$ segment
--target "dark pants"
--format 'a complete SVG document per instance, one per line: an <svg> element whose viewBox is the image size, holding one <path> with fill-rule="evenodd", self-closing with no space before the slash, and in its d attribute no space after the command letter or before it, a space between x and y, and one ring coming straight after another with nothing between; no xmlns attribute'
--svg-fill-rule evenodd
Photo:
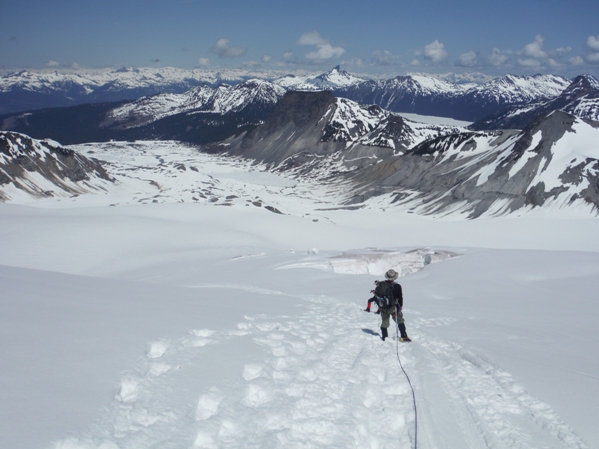
<svg viewBox="0 0 599 449"><path fill-rule="evenodd" d="M402 311L396 311L395 306L390 308L385 308L381 310L381 317L382 321L381 325L381 329L387 329L390 324L390 318L392 317L397 324L402 338L406 338L407 334L404 320Z"/></svg>
<svg viewBox="0 0 599 449"><path fill-rule="evenodd" d="M390 317L393 317L394 320L396 320L395 316L396 310L396 309L393 305L393 307L385 308L381 309L381 320L382 318L381 328L388 328L390 324Z"/></svg>

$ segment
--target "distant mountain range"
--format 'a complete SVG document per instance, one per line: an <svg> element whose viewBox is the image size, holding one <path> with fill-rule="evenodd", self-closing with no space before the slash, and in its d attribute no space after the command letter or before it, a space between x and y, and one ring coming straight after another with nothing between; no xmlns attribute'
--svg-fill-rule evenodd
<svg viewBox="0 0 599 449"><path fill-rule="evenodd" d="M217 71L198 69L191 70L171 68L123 68L116 70L92 70L68 72L46 71L20 71L0 77L0 115L46 108L71 106L89 103L102 103L138 99L142 97L160 94L181 94L195 87L205 85L216 87L222 84L235 85L251 79L271 80L285 89L302 90L312 90L335 89L364 80L336 69L324 74L301 76L284 74L280 72L253 70L235 70Z"/></svg>
<svg viewBox="0 0 599 449"><path fill-rule="evenodd" d="M404 112L453 118L461 120L474 121L509 106L554 98L569 86L570 82L566 78L550 75L540 75L520 77L510 75L482 84L455 84L424 75L412 75L410 76L401 76L381 81L366 81L350 86L334 90L335 95L348 98L360 103L375 104L394 112Z"/></svg>
<svg viewBox="0 0 599 449"><path fill-rule="evenodd" d="M22 115L15 112L28 110L34 116L36 109L86 104L101 104L77 111L85 116L92 110L108 114L102 126L112 128L111 117L120 124L119 129L127 128L193 110L205 113L226 114L243 109L257 120L246 120L255 124L264 118L262 111L249 112L255 97L270 95L270 99L254 103L257 109L268 110L288 90L312 91L329 90L337 97L343 97L364 104L374 104L392 112L409 113L445 117L474 122L475 129L490 129L523 128L538 114L535 108L540 107L544 113L552 109L563 109L574 93L581 101L579 107L571 106L567 111L583 118L596 119L599 106L598 81L590 75L579 76L572 81L552 75L518 76L509 75L491 80L479 77L461 78L459 83L447 81L458 77L414 74L382 80L369 80L354 76L337 66L328 72L313 76L286 75L277 77L271 72L257 73L257 77L250 78L250 72L236 71L226 72L194 71L175 69L123 69L111 72L73 73L66 74L21 72L0 77L0 111L3 130L13 129L42 137L58 137L51 134L40 135L32 129L13 128ZM121 138L135 134L135 138L143 138L143 133L120 133L101 132L93 134L95 139ZM47 119L56 115L73 115L68 111L44 111L42 115ZM463 82L476 78L480 83ZM515 115L521 115L519 120L511 120ZM569 100L557 99L564 94ZM29 115L28 122L36 120Z"/></svg>
<svg viewBox="0 0 599 449"><path fill-rule="evenodd" d="M506 76L481 84L464 83L458 84L423 75L403 76L381 81L361 80L336 67L329 72L313 77L286 76L275 80L249 79L233 85L222 83L215 87L205 83L181 93L164 93L127 101L86 104L63 108L52 108L0 116L0 129L21 132L36 138L51 138L66 144L111 140L158 139L177 140L202 144L221 140L256 126L265 120L270 110L287 91L316 91L329 90L337 97L342 97L364 104L376 105L391 112L409 112L424 115L447 116L474 121L472 129L523 129L539 115L561 109L579 117L594 120L599 119L599 81L589 75L579 76L571 83L564 78L551 75L539 75L526 77Z"/></svg>
<svg viewBox="0 0 599 449"><path fill-rule="evenodd" d="M471 126L475 129L505 129L512 128L521 129L525 127L540 115L545 115L553 111L563 111L579 117L597 121L599 117L599 81L590 75L582 75L575 78L569 86L558 95L543 101L532 101L511 106L501 110L476 122Z"/></svg>
<svg viewBox="0 0 599 449"><path fill-rule="evenodd" d="M214 87L222 83L236 84L251 78L271 79L274 74L269 72L239 70L215 71L195 69L191 70L172 68L123 68L116 70L91 70L66 72L48 71L37 72L33 71L20 71L0 77L0 114L4 114L46 108L70 106L88 103L100 103L127 100L135 100L144 96L168 93L182 93L203 84L207 84Z"/></svg>
<svg viewBox="0 0 599 449"><path fill-rule="evenodd" d="M39 139L51 138L65 144L119 140L176 140L194 143L204 143L218 141L260 124L267 116L269 112L286 91L278 85L262 80L248 80L234 86L222 84L215 88L205 85L194 88L182 94L161 94L127 102L85 104L64 108L52 108L0 117L0 129L20 132Z"/></svg>
<svg viewBox="0 0 599 449"><path fill-rule="evenodd" d="M367 107L345 99L336 98L330 93L289 92L276 105L265 123L243 134L220 143L204 146L206 151L218 151L268 164L270 168L298 176L349 182L346 205L360 207L376 200L378 204L401 204L420 214L463 214L471 218L530 210L536 206L563 208L576 206L589 207L599 213L599 122L581 119L559 110L539 117L522 131L513 130L477 132L462 128L424 125L412 122L373 106Z"/></svg>

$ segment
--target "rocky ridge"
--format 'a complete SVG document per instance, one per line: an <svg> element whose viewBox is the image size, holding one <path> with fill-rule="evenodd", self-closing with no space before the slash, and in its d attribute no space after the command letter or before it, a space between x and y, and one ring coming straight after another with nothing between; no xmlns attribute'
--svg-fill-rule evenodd
<svg viewBox="0 0 599 449"><path fill-rule="evenodd" d="M18 133L0 132L0 188L0 200L4 201L20 195L36 197L61 196L69 196L101 190L106 186L114 182L99 161L87 158L76 152L50 140L38 141Z"/></svg>

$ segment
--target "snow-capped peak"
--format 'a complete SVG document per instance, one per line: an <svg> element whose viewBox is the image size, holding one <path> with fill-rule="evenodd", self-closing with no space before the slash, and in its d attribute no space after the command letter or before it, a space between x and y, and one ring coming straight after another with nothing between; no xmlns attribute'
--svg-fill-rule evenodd
<svg viewBox="0 0 599 449"><path fill-rule="evenodd" d="M302 76L288 75L274 80L275 83L289 90L306 90L310 91L321 90L333 90L355 85L365 80L355 76L341 69L338 65L328 72L317 75L307 76Z"/></svg>
<svg viewBox="0 0 599 449"><path fill-rule="evenodd" d="M327 140L339 142L346 142L353 141L361 137L370 132L379 125L382 120L390 114L377 106L365 106L344 98L337 98L335 104L334 111L325 130L325 136L322 140Z"/></svg>
<svg viewBox="0 0 599 449"><path fill-rule="evenodd" d="M553 98L561 94L570 84L569 80L561 76L549 75L519 76L510 74L496 79L491 82L484 85L472 88L469 93L481 97L488 97L500 99L505 103L521 103Z"/></svg>
<svg viewBox="0 0 599 449"><path fill-rule="evenodd" d="M592 76L593 75L584 74L576 77L572 82L568 89L569 90L581 88L599 90L599 80Z"/></svg>

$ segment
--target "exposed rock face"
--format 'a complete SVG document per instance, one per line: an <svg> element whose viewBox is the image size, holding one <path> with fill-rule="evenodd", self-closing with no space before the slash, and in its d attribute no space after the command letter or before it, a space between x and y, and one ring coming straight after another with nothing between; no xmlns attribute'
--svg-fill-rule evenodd
<svg viewBox="0 0 599 449"><path fill-rule="evenodd" d="M104 182L114 182L98 161L89 159L69 149L61 147L58 143L50 141L38 141L21 134L6 132L0 132L0 200L4 201L8 200L16 193L23 192L30 195L40 197L73 195L101 189Z"/></svg>
<svg viewBox="0 0 599 449"><path fill-rule="evenodd" d="M227 148L227 152L233 155L246 157L272 165L277 165L284 162L290 167L300 165L315 157L326 155L331 155L342 148L344 144L330 140L326 142L322 140L328 121L325 117L331 118L335 104L335 99L330 92L298 92L293 91L287 93L273 108L264 124L245 134L232 140Z"/></svg>
<svg viewBox="0 0 599 449"><path fill-rule="evenodd" d="M335 102L335 98L330 91L310 92L292 91L285 94L283 98L277 103L269 115L264 127L264 132L272 132L290 124L300 129L312 123L314 119L322 118L328 110Z"/></svg>

